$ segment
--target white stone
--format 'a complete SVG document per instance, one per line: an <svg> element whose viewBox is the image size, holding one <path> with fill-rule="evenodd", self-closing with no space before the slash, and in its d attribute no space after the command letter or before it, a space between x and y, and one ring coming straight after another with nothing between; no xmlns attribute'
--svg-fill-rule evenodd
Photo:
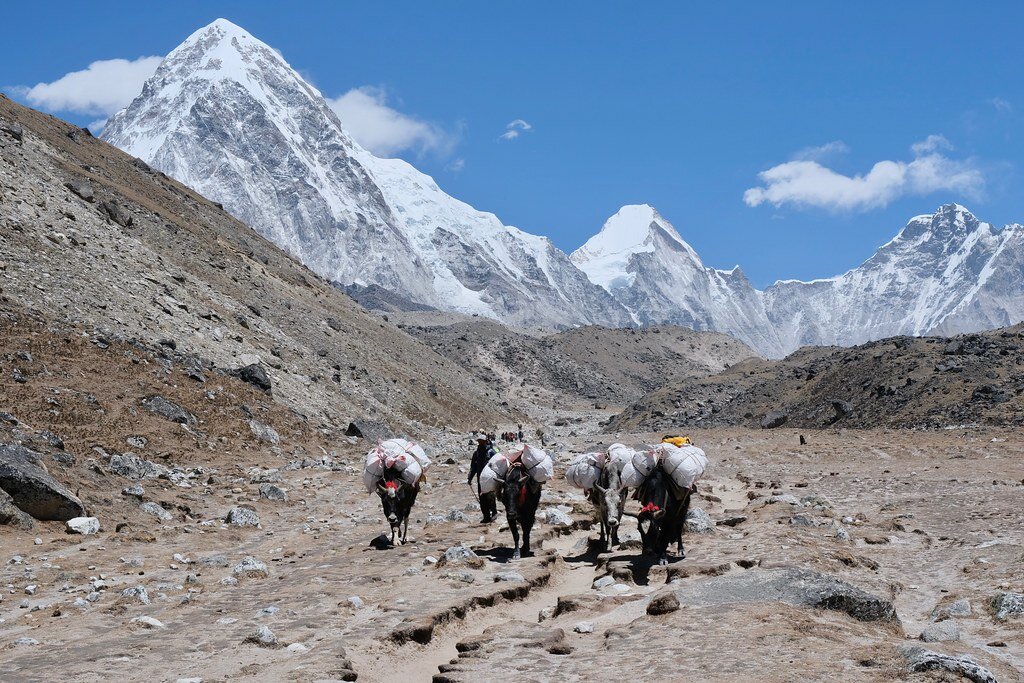
<svg viewBox="0 0 1024 683"><path fill-rule="evenodd" d="M100 523L98 519L94 517L79 517L68 520L66 523L68 532L86 535L90 535L98 533L100 529Z"/></svg>

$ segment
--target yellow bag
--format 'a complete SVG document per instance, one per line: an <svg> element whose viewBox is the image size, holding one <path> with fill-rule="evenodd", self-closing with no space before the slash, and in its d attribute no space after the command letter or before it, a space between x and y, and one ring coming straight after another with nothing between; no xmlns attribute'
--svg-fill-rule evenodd
<svg viewBox="0 0 1024 683"><path fill-rule="evenodd" d="M667 436L662 438L662 443L666 443L671 444L677 447L681 447L685 445L691 445L691 441L689 437L685 436Z"/></svg>

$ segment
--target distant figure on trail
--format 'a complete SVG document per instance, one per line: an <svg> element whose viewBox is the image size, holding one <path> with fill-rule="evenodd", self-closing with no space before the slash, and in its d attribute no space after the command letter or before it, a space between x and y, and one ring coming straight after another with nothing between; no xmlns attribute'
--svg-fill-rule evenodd
<svg viewBox="0 0 1024 683"><path fill-rule="evenodd" d="M538 427L536 430L536 436L538 440L542 447L546 447L545 437L544 433L542 429Z"/></svg>
<svg viewBox="0 0 1024 683"><path fill-rule="evenodd" d="M517 437L519 442L524 442L524 435L523 431L522 424L519 424L518 427Z"/></svg>
<svg viewBox="0 0 1024 683"><path fill-rule="evenodd" d="M477 446L472 456L467 484L472 487L473 478L477 478L477 489L482 515L482 523L487 524L494 520L497 514L496 492L482 493L480 487L480 475L487 463L497 453L491 440L486 434L480 433L477 437Z"/></svg>

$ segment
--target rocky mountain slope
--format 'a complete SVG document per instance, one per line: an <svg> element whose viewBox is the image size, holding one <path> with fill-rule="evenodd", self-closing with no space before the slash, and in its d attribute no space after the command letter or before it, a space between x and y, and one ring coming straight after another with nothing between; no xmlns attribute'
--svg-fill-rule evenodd
<svg viewBox="0 0 1024 683"><path fill-rule="evenodd" d="M222 18L196 32L169 54L132 104L109 120L102 137L213 200L323 276L344 285L380 286L419 304L494 317L516 325L628 324L630 316L603 290L593 285L548 239L523 232L444 193L433 180L402 160L376 158L353 141L319 92L303 80L275 50Z"/></svg>
<svg viewBox="0 0 1024 683"><path fill-rule="evenodd" d="M561 401L583 399L605 405L621 405L639 398L647 392L691 378L715 373L753 355L749 348L726 335L668 326L642 329L628 328L613 329L591 326L540 336L515 331L491 320L476 318L446 325L400 324L401 328L506 395L523 398L539 389L561 397Z"/></svg>
<svg viewBox="0 0 1024 683"><path fill-rule="evenodd" d="M605 223L601 231L571 256L573 262L624 305L641 324L674 324L726 332L770 357L780 357L805 345L851 345L895 335L955 334L1011 325L1024 319L1024 226L1014 224L998 229L977 219L961 205L947 204L931 215L914 217L900 233L864 263L840 276L808 282L783 280L762 291L754 289L738 267L729 272L707 268L668 222L649 206L625 207Z"/></svg>
<svg viewBox="0 0 1024 683"><path fill-rule="evenodd" d="M224 370L257 365L270 383L273 396L324 429L345 426L352 417L371 416L405 426L417 421L433 425L464 426L506 412L467 372L368 312L237 220L191 190L80 129L0 97L0 295L12 305L55 321L72 321L105 340L129 339L176 348Z"/></svg>
<svg viewBox="0 0 1024 683"><path fill-rule="evenodd" d="M817 428L830 426L864 428L890 427L937 428L971 424L1024 425L1024 325L950 338L893 337L851 348L807 347L780 361L747 360L714 375L654 391L616 416L607 427L607 431L665 430L677 427L734 425L770 427L787 426Z"/></svg>

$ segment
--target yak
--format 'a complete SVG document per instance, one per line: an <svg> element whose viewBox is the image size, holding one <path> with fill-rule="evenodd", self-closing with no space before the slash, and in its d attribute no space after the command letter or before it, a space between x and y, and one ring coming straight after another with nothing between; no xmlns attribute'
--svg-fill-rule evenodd
<svg viewBox="0 0 1024 683"><path fill-rule="evenodd" d="M602 470L600 475L589 495L589 499L594 505L598 515L600 524L600 541L606 552L611 552L613 548L619 544L618 530L627 495L626 489L621 486L620 472L616 462L608 462Z"/></svg>
<svg viewBox="0 0 1024 683"><path fill-rule="evenodd" d="M659 463L651 472L635 494L641 505L641 510L637 516L644 552L655 554L660 565L668 565L667 550L670 543L676 542L679 559L683 559L685 555L682 539L682 535L689 506L692 489L684 489L676 485Z"/></svg>
<svg viewBox="0 0 1024 683"><path fill-rule="evenodd" d="M396 546L396 537L401 529L401 536L397 538L398 544L404 544L407 538L409 518L420 488L418 483L410 485L403 481L395 470L387 468L377 486L377 492L381 499L384 513L391 529L391 544Z"/></svg>
<svg viewBox="0 0 1024 683"><path fill-rule="evenodd" d="M531 477L522 463L518 461L511 464L501 485L499 495L505 508L507 522L513 537L514 545L513 559L531 555L530 546L530 532L535 522L536 514L540 501L542 485ZM520 528L521 526L523 543L520 549Z"/></svg>

